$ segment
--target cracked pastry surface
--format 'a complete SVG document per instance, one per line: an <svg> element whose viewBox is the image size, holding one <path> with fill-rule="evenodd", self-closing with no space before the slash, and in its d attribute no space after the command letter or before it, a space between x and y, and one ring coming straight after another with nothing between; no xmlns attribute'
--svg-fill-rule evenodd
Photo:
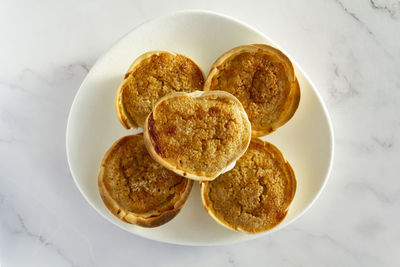
<svg viewBox="0 0 400 267"><path fill-rule="evenodd" d="M294 173L290 165L283 157L280 151L270 143L257 139L252 139L249 147L245 154L238 160L235 166L232 170L221 175L215 180L201 183L202 196L203 204L210 215L218 222L228 228L249 233L256 233L268 230L279 224L285 217L296 190L296 181Z"/></svg>
<svg viewBox="0 0 400 267"><path fill-rule="evenodd" d="M221 90L226 91L236 96L242 103L247 113L252 126L253 136L261 136L270 133L285 123L292 117L298 106L300 95L300 90L298 82L294 74L293 66L288 58L278 50L266 45L245 45L234 48L223 55L216 61L211 69L204 88L205 91L216 90Z"/></svg>
<svg viewBox="0 0 400 267"><path fill-rule="evenodd" d="M165 51L155 51L146 53L135 60L126 75L118 90L116 98L116 111L122 124L127 128L131 128L142 127L147 116L151 111L154 105L160 98L169 93L176 92L190 92L203 89L204 81L204 77L202 71L192 60L185 56Z"/></svg>
<svg viewBox="0 0 400 267"><path fill-rule="evenodd" d="M114 143L103 159L99 173L99 189L103 200L108 208L120 219L131 223L149 227L157 226L166 222L173 218L183 206L191 189L193 182L174 173L166 169L152 159L146 149L142 135L126 136Z"/></svg>
<svg viewBox="0 0 400 267"><path fill-rule="evenodd" d="M243 108L236 98L225 92L195 92L191 94L176 94L170 95L160 101L146 120L144 137L150 154L160 163L181 175L198 180L212 180L220 173L227 170L228 166L236 161L245 151L249 143L251 135L251 127Z"/></svg>

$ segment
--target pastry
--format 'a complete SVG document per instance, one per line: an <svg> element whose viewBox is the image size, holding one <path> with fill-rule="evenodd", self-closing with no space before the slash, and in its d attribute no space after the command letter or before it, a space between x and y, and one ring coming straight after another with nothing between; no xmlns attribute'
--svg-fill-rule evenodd
<svg viewBox="0 0 400 267"><path fill-rule="evenodd" d="M240 102L232 95L223 91L204 92L198 91L191 93L176 93L165 96L156 104L146 120L144 130L144 137L146 146L150 154L154 159L165 167L185 177L196 180L212 180L222 173L227 171L233 167L236 161L246 150L251 138L251 127L246 114Z"/></svg>
<svg viewBox="0 0 400 267"><path fill-rule="evenodd" d="M235 166L232 170L221 175L216 180L201 182L200 186L203 204L206 210L213 219L222 225L230 229L247 233L259 233L273 228L283 221L286 215L290 204L294 197L296 189L296 180L295 175L290 165L284 158L281 152L276 147L269 143L258 139L252 139L249 147L245 154L238 160Z"/></svg>
<svg viewBox="0 0 400 267"><path fill-rule="evenodd" d="M147 116L151 111L155 103L162 97L167 94L174 92L190 92L203 89L204 81L203 73L196 63L186 56L166 51L152 51L144 54L137 58L133 63L126 74L116 94L115 105L117 115L121 123L126 129L142 127Z"/></svg>
<svg viewBox="0 0 400 267"><path fill-rule="evenodd" d="M242 103L252 125L252 133L253 137L262 136L267 135L286 123L294 114L299 104L300 96L300 87L294 72L293 66L289 58L277 49L267 45L261 44L256 44L252 45L245 45L236 47L223 54L212 66L204 86L204 91L223 90L235 95Z"/></svg>
<svg viewBox="0 0 400 267"><path fill-rule="evenodd" d="M154 227L159 226L173 219L179 212L186 202L192 188L193 181L180 176L166 169L152 159L145 148L142 134L126 136L116 141L106 153L101 163L98 178L98 186L101 197L107 208L117 217L123 221L145 227Z"/></svg>

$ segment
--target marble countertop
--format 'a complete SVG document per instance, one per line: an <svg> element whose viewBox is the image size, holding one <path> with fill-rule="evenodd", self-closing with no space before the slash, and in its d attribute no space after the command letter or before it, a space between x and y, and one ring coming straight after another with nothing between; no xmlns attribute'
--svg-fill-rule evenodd
<svg viewBox="0 0 400 267"><path fill-rule="evenodd" d="M246 1L246 5L231 1L23 1L5 0L0 7L0 266L263 266L267 264L271 266L400 266L400 70L400 2L387 0ZM255 240L228 246L208 247L188 247L159 243L128 234L107 221L91 208L75 186L68 168L65 149L65 134L67 117L73 98L86 74L99 56L124 34L144 21L172 11L191 8L208 9L227 14L258 28L276 42L296 60L315 83L328 107L335 129L335 160L329 182L317 202L303 217L279 232Z"/></svg>

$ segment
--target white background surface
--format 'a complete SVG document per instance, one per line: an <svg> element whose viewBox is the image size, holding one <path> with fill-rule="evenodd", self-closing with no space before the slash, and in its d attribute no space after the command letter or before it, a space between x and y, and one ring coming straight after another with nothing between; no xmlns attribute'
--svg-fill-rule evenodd
<svg viewBox="0 0 400 267"><path fill-rule="evenodd" d="M0 261L1 266L256 266L397 266L400 262L400 184L399 179L400 147L400 3L396 1L371 0L367 1L333 0L313 1L247 1L247 5L229 1L166 1L158 3L150 1L34 1L1 1L0 6ZM319 200L302 218L281 231L257 240L234 245L217 247L184 247L158 243L128 234L105 220L93 210L76 189L68 169L65 151L65 130L68 111L78 87L95 60L126 32L148 19L173 11L188 8L204 8L224 13L248 23L266 34L292 56L302 67L316 85L328 106L335 130L335 160L330 180Z"/></svg>

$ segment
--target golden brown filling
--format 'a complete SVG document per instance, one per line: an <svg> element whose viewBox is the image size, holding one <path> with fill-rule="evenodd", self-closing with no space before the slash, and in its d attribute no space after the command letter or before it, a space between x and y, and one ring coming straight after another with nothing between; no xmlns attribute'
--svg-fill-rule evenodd
<svg viewBox="0 0 400 267"><path fill-rule="evenodd" d="M152 159L146 150L142 136L131 136L123 138L107 158L104 180L105 186L113 199L123 208L134 213L144 213L156 210L165 210L173 208L174 203L180 199L188 182L186 178L181 177L163 167Z"/></svg>
<svg viewBox="0 0 400 267"><path fill-rule="evenodd" d="M272 150L266 150L262 145L252 141L247 151L237 162L234 168L230 171L221 175L216 179L208 183L208 197L210 201L215 215L223 221L236 228L241 228L248 232L257 232L266 230L275 226L285 218L288 206L292 200L296 186L294 179L277 154Z"/></svg>
<svg viewBox="0 0 400 267"><path fill-rule="evenodd" d="M236 96L242 103L254 130L260 129L278 120L284 108L285 102L290 92L290 84L285 69L284 63L280 62L272 56L266 54L256 53L244 52L227 59L219 68L219 72L212 82L210 90L221 90L226 91Z"/></svg>
<svg viewBox="0 0 400 267"><path fill-rule="evenodd" d="M181 91L184 92L191 92L197 90L202 90L204 79L202 72L194 62L183 56L179 55L175 56L168 53L163 53L149 57L141 62L139 67L134 72L127 75L122 93L122 104L130 121L133 122L135 127L142 126L146 118L159 98L169 93Z"/></svg>
<svg viewBox="0 0 400 267"><path fill-rule="evenodd" d="M203 175L212 174L225 168L229 162L233 160L246 147L251 130L244 125L238 102L226 97L212 96L196 98L185 96L170 98L159 104L153 114L149 119L149 134L156 152L162 157L175 166L182 170L186 170L191 173L199 174Z"/></svg>

